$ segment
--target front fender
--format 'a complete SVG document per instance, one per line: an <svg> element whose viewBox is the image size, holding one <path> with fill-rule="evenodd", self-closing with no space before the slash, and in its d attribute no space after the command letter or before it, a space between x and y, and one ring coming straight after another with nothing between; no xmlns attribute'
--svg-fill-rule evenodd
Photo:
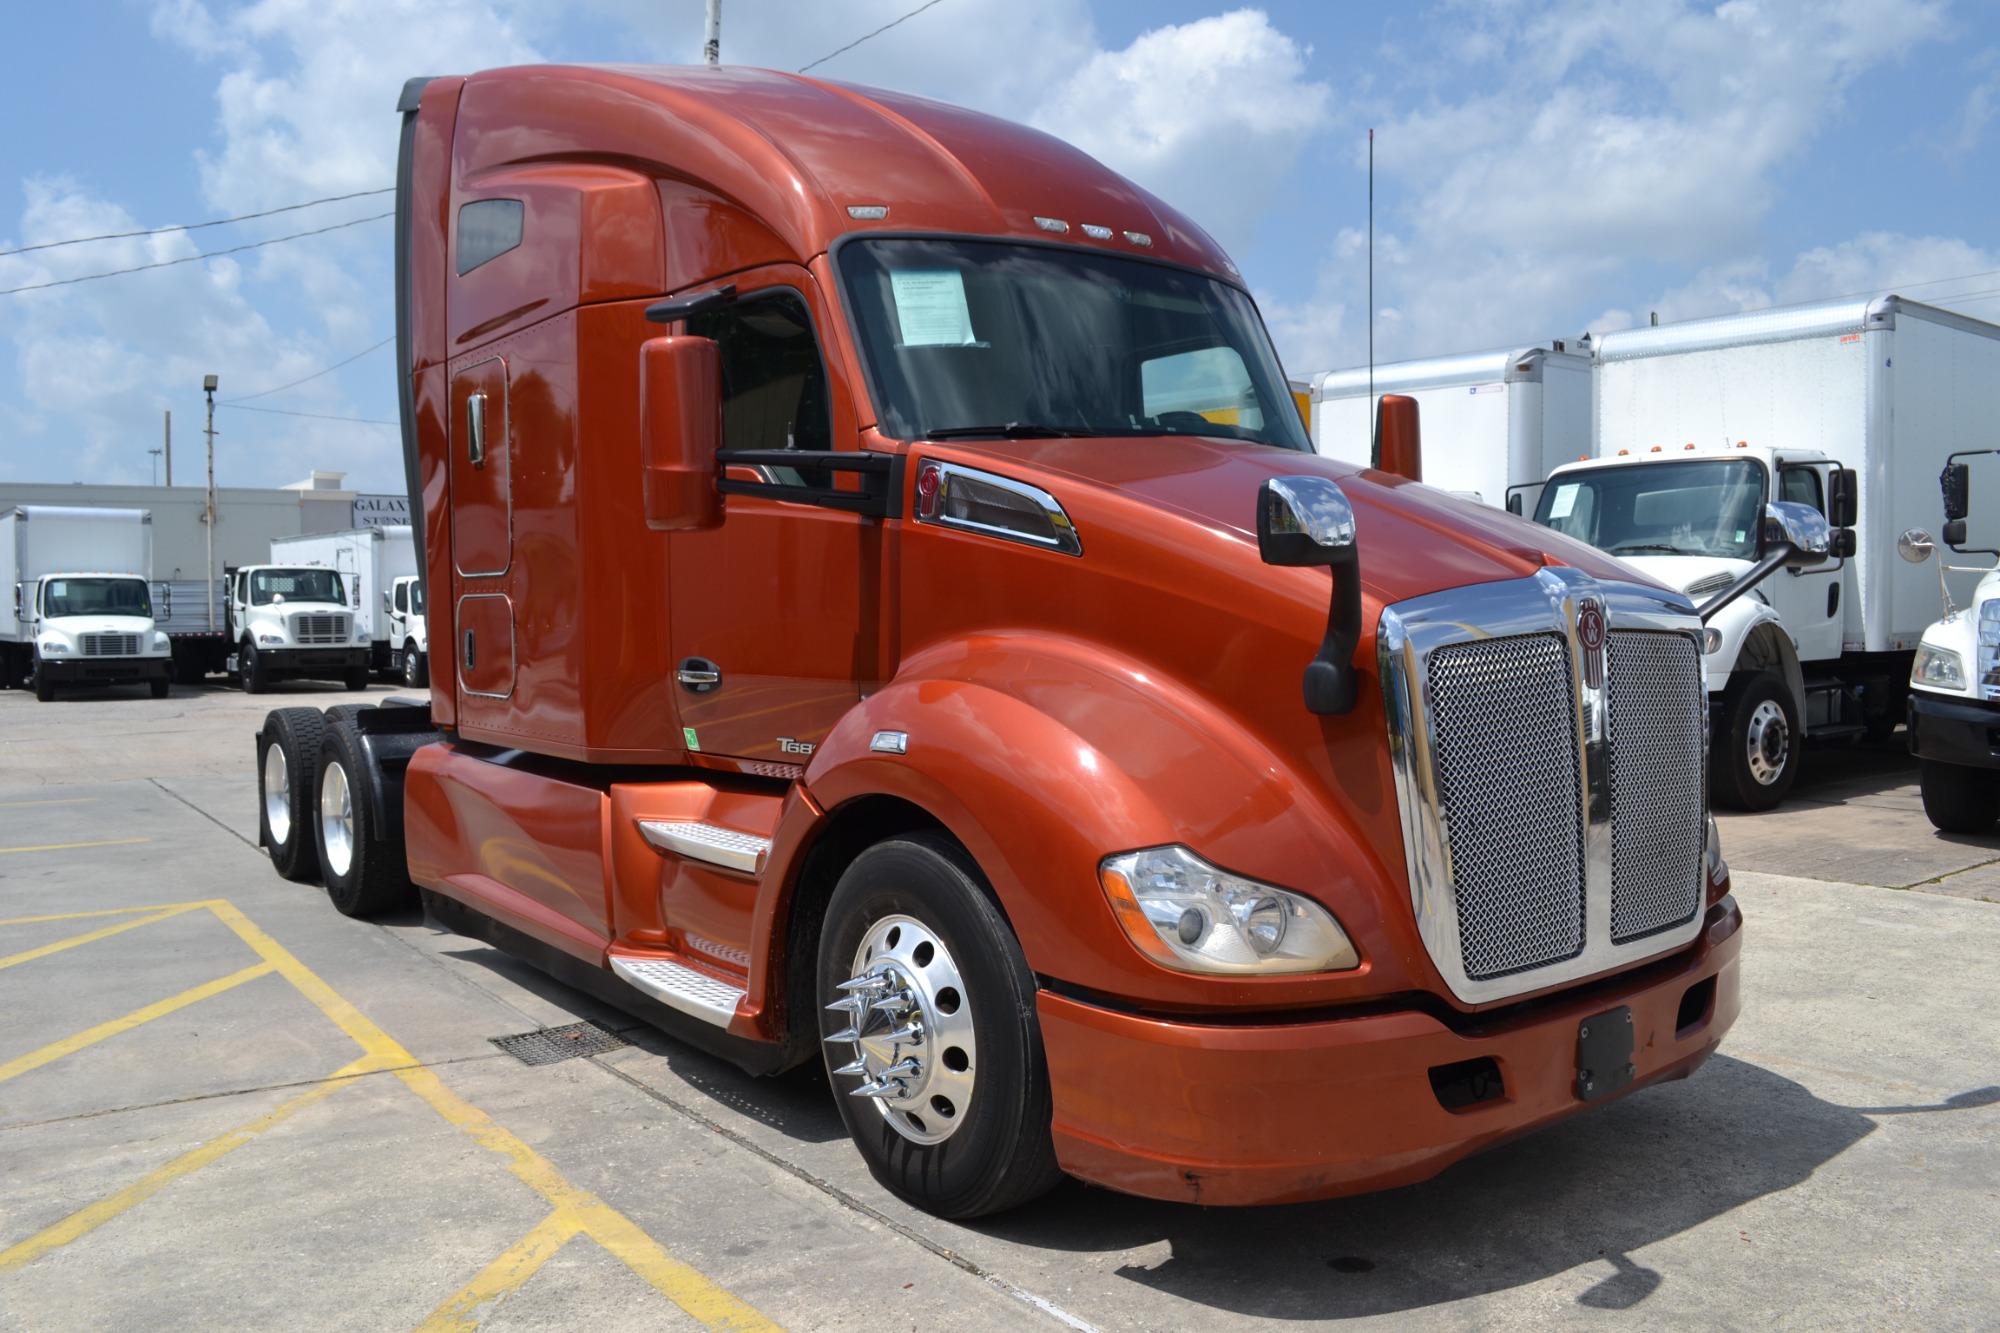
<svg viewBox="0 0 2000 1333"><path fill-rule="evenodd" d="M1413 960L1385 911L1406 893L1399 866L1388 868L1296 769L1207 700L1089 644L1021 634L939 646L908 662L897 680L852 710L823 742L805 777L814 801L827 810L872 794L898 797L925 809L960 840L985 871L1036 973L1098 992L1169 1006L1317 1004L1410 983ZM1164 969L1138 952L1119 927L1096 879L1097 865L1107 854L1172 843L1186 844L1220 867L1312 895L1336 914L1364 956L1357 971L1302 977L1202 977ZM905 733L907 753L883 753L869 748L879 730Z"/></svg>
<svg viewBox="0 0 2000 1333"><path fill-rule="evenodd" d="M1795 700L1803 700L1803 678L1794 643L1776 611L1767 602L1746 595L1724 608L1706 624L1721 633L1722 643L1715 653L1707 655L1708 684L1712 695L1719 695L1739 672L1776 671L1786 682Z"/></svg>

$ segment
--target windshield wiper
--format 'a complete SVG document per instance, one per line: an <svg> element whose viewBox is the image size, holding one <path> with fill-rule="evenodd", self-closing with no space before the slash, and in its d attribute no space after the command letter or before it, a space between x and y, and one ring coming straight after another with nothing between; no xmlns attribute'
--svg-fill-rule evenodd
<svg viewBox="0 0 2000 1333"><path fill-rule="evenodd" d="M1661 552L1679 555L1691 554L1682 548L1673 545L1653 543L1631 543L1608 548L1608 553L1617 554L1640 552Z"/></svg>
<svg viewBox="0 0 2000 1333"><path fill-rule="evenodd" d="M1004 425L965 426L935 429L925 432L926 440L942 440L988 436L1016 439L1051 438L1078 438L1096 434L1100 432L1064 428L1023 422L1011 422Z"/></svg>

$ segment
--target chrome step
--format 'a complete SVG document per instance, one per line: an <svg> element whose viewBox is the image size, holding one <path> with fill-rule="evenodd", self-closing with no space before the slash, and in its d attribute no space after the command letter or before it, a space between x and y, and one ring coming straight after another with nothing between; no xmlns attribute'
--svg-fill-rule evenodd
<svg viewBox="0 0 2000 1333"><path fill-rule="evenodd" d="M611 955L609 962L615 974L636 988L675 1010L717 1026L726 1027L734 1017L738 1003L747 991L672 960Z"/></svg>
<svg viewBox="0 0 2000 1333"><path fill-rule="evenodd" d="M638 827L648 842L655 847L684 857L751 874L761 874L772 845L770 839L715 825L690 821L638 820Z"/></svg>

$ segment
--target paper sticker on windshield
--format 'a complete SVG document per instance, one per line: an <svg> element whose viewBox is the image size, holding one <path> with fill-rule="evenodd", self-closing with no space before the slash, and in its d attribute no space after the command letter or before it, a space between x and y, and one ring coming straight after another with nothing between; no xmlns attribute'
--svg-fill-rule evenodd
<svg viewBox="0 0 2000 1333"><path fill-rule="evenodd" d="M1571 516L1581 485L1580 483L1559 484L1548 515L1552 519L1563 519Z"/></svg>
<svg viewBox="0 0 2000 1333"><path fill-rule="evenodd" d="M894 301L904 346L955 345L973 345L974 340L962 275L958 270L936 271L897 271L890 274Z"/></svg>

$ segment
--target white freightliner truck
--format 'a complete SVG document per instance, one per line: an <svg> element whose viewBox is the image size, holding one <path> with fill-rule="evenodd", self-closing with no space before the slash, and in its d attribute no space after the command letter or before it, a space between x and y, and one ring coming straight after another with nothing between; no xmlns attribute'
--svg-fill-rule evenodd
<svg viewBox="0 0 2000 1333"><path fill-rule="evenodd" d="M229 585L230 672L239 678L246 693L262 693L280 679L338 680L349 690L366 690L372 675L373 648L366 628L355 616L353 577L328 566L274 564L242 567L232 572Z"/></svg>
<svg viewBox="0 0 2000 1333"><path fill-rule="evenodd" d="M1450 355L1381 365L1373 368L1372 395L1397 394L1417 400L1424 424L1425 474L1429 484L1518 513L1532 513L1541 480L1554 468L1590 452L1591 410L1591 361L1587 344L1573 345L1558 341L1545 346ZM1370 465L1374 417L1369 370L1366 366L1315 375L1311 389L1310 434L1317 453L1360 465Z"/></svg>
<svg viewBox="0 0 2000 1333"><path fill-rule="evenodd" d="M1935 517L1935 480L1948 455L1990 442L1993 385L2000 382L2000 327L1891 296L1729 316L1607 334L1595 348L1595 460L1555 469L1538 499L1536 520L1597 545L1686 594L1703 610L1712 711L1711 782L1716 799L1739 808L1767 809L1781 801L1797 774L1804 740L1886 735L1900 721L1915 648L1937 603L1932 575L1897 557L1898 534ZM1807 503L1847 528L1840 492L1851 477L1856 549L1850 558L1769 578L1753 593L1717 607L1713 599L1761 557L1758 516L1767 500Z"/></svg>
<svg viewBox="0 0 2000 1333"><path fill-rule="evenodd" d="M370 649L369 667L376 672L400 671L407 633L400 634L394 609L393 586L398 579L418 576L412 531L408 525L383 525L273 539L270 553L273 563L331 568L339 574L357 630L362 631Z"/></svg>
<svg viewBox="0 0 2000 1333"><path fill-rule="evenodd" d="M0 515L0 586L11 586L11 607L0 621L0 682L31 684L39 700L51 701L60 687L146 682L155 698L167 697L171 657L167 639L155 627L150 589L152 538L151 515L145 510L22 505Z"/></svg>
<svg viewBox="0 0 2000 1333"><path fill-rule="evenodd" d="M397 577L383 595L388 607L387 616L391 647L389 669L400 674L403 684L412 688L427 687L429 680L427 620L423 579L416 574Z"/></svg>
<svg viewBox="0 0 2000 1333"><path fill-rule="evenodd" d="M1918 758L1921 793L1927 816L1941 831L1969 834L1988 833L2000 817L2000 568L1987 564L1953 565L1940 554L1939 585L1944 615L1924 631L1912 665L1907 713L1910 751ZM1982 450L1951 458L1943 474L1945 544L1958 553L2000 557L2000 451ZM1899 542L1900 553L1913 564L1922 564L1934 553L1928 532L1907 532ZM1979 575L1964 606L1954 602L1946 575L1954 573Z"/></svg>

